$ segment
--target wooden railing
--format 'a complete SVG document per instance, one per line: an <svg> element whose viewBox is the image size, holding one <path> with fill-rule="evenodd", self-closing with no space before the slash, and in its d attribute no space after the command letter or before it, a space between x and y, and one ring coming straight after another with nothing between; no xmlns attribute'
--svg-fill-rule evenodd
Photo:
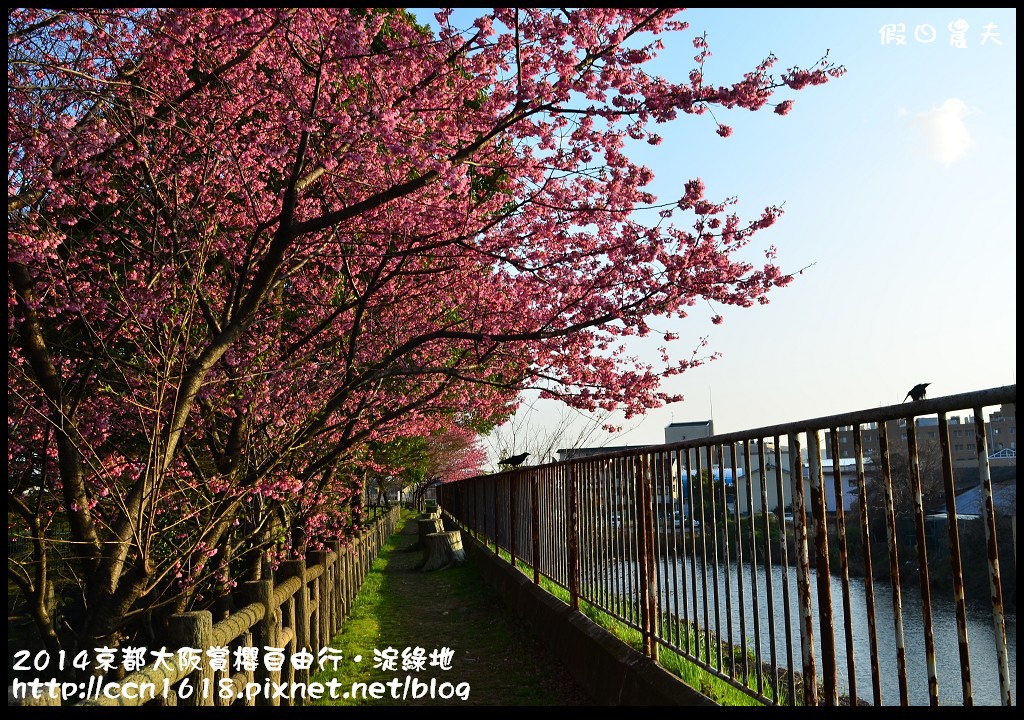
<svg viewBox="0 0 1024 720"><path fill-rule="evenodd" d="M345 548L335 541L331 550L308 553L306 559L286 561L278 567L274 579L247 583L240 590L241 609L214 625L212 613L204 610L173 615L168 622L167 659L130 674L115 682L95 681L79 691L86 699L62 703L58 693L44 692L38 697L27 697L19 704L30 705L72 704L81 706L144 705L213 706L246 705L288 706L310 704L299 694L274 692L275 687L303 688L317 670L332 669L327 648L349 613L353 601L381 547L393 533L401 511L397 505L379 517L374 525ZM240 648L254 648L254 662L238 663L235 652ZM193 666L186 661L189 655L200 660ZM239 664L250 669L237 671Z"/></svg>

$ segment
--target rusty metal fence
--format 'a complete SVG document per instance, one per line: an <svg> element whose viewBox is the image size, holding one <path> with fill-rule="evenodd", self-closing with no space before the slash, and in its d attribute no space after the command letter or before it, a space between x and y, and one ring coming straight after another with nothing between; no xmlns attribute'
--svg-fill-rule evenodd
<svg viewBox="0 0 1024 720"><path fill-rule="evenodd" d="M538 584L543 577L565 589L575 610L584 602L640 633L644 653L657 660L669 652L769 705L820 705L1015 704L1015 499L1009 511L996 506L993 486L1015 486L1015 385L663 445L641 447L489 475L443 485L437 493L442 512L496 552L500 551ZM957 512L964 488L981 497L977 513ZM995 452L989 445L1001 429L1012 452ZM1000 414L1000 430L992 429L992 412Z"/></svg>

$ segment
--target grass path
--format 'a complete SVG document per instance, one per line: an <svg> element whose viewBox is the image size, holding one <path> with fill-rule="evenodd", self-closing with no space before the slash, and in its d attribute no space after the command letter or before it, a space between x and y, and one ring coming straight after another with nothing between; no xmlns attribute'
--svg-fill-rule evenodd
<svg viewBox="0 0 1024 720"><path fill-rule="evenodd" d="M345 691L354 683L383 683L399 678L398 699L392 697L390 687L383 688L383 697L353 697L321 702L326 705L445 705L576 706L593 704L573 680L567 670L509 610L481 576L470 555L466 566L425 573L417 569L423 555L418 545L416 515L406 513L367 576L341 634L331 644L344 655L336 672L318 674L314 679L324 682L335 676ZM374 669L375 650L384 651L391 647L399 653L396 670ZM422 669L403 669L402 652L408 650L414 656L418 647L426 661ZM430 665L430 653L445 648L451 649L450 670ZM401 699L408 675L412 694L418 685L422 697ZM428 688L433 678L435 698L431 698Z"/></svg>

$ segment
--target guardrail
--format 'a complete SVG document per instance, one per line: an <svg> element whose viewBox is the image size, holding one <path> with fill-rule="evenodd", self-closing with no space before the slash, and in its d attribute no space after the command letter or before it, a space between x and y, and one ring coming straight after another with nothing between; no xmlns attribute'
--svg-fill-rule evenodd
<svg viewBox="0 0 1024 720"><path fill-rule="evenodd" d="M1009 517L996 508L994 475L989 446L994 436L985 412L998 412L1015 451L1015 385L664 445L641 447L478 477L440 486L437 494L444 513L495 552L503 551L538 584L542 576L567 590L574 610L584 601L641 633L644 653L657 660L667 650L764 703L785 705L930 704L951 703L1013 705L1016 631L1007 636L1006 590L1011 591L1009 621L1015 625L1015 500ZM956 510L968 477L975 476L980 511L969 518ZM979 622L975 594L987 608ZM972 414L965 421L949 413L965 410ZM1010 474L1015 495L1015 456Z"/></svg>

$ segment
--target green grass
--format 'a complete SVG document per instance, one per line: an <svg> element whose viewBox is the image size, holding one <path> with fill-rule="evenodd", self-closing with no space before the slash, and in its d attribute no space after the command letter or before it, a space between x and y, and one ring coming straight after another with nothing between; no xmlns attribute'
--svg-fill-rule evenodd
<svg viewBox="0 0 1024 720"><path fill-rule="evenodd" d="M396 534L386 544L365 579L341 632L331 644L345 656L336 672L320 673L311 679L322 682L337 677L345 690L353 683L386 682L392 678L408 675L425 682L469 683L469 700L435 698L405 699L352 697L320 701L324 705L453 705L544 705L591 704L574 684L565 668L510 614L501 599L470 562L465 566L427 573L415 569L421 558L416 535L416 514L405 511ZM722 706L763 706L763 702L674 651L660 647L658 664ZM433 650L449 646L454 652L450 670L427 667L419 671L384 671L374 667L374 649L422 647L427 655ZM580 601L580 612L634 649L642 653L642 634L594 605ZM696 637L696 628L679 623L681 631L690 633L690 647L698 648L703 662L716 667L718 643L710 641L711 658L704 657L704 637ZM540 587L567 604L570 600L568 591L541 575ZM517 569L532 578L533 570L519 559ZM502 549L498 555L508 562L510 555ZM765 694L771 697L771 688L766 685Z"/></svg>
<svg viewBox="0 0 1024 720"><path fill-rule="evenodd" d="M591 704L561 663L507 609L501 597L488 585L472 562L440 571L420 572L417 567L423 555L417 543L415 514L404 513L397 533L389 539L370 569L343 625L343 631L330 643L344 655L336 671L319 673L311 679L322 683L337 677L343 690L349 691L353 683L381 683L407 676L425 685L433 679L437 688L448 682L449 697L361 697L323 699L318 705L582 705ZM400 659L396 671L374 668L374 652L390 649L415 653L419 647L429 662L421 669L403 669ZM430 653L447 647L452 651L450 669L429 666ZM459 691L468 691L468 697L462 700Z"/></svg>

